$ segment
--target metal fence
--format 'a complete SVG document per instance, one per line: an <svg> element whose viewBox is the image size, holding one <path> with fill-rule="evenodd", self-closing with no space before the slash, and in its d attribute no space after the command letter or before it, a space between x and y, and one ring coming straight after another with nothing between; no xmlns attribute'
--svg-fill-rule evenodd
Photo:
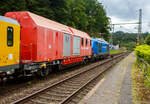
<svg viewBox="0 0 150 104"><path fill-rule="evenodd" d="M144 76L150 83L150 64L143 59L139 57L137 57L137 60L138 66L143 73L144 71Z"/></svg>

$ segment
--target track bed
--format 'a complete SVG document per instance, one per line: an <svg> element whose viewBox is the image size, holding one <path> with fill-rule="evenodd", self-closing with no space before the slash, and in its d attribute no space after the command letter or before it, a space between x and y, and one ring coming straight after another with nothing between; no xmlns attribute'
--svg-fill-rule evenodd
<svg viewBox="0 0 150 104"><path fill-rule="evenodd" d="M11 102L14 104L48 104L46 103L55 104L61 104L76 103L81 100L80 96L77 95L82 91L86 93L82 94L85 95L90 89L85 90L88 85L90 86L91 83L96 83L97 79L99 79L104 72L112 66L112 65L120 60L128 54L129 53L124 53L119 55L118 55L113 58L111 58L104 60L100 62L95 63L85 68L86 70L81 71L70 76L69 77L62 80L44 88L23 98L18 100L19 101Z"/></svg>

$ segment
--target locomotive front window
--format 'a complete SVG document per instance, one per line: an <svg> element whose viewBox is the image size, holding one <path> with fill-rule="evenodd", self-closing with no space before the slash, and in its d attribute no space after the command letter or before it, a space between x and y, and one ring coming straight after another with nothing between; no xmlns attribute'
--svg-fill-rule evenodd
<svg viewBox="0 0 150 104"><path fill-rule="evenodd" d="M100 43L98 43L98 47L100 48Z"/></svg>
<svg viewBox="0 0 150 104"><path fill-rule="evenodd" d="M13 27L8 27L7 30L7 45L9 46L13 46Z"/></svg>
<svg viewBox="0 0 150 104"><path fill-rule="evenodd" d="M100 44L96 43L96 46L99 47L99 45Z"/></svg>

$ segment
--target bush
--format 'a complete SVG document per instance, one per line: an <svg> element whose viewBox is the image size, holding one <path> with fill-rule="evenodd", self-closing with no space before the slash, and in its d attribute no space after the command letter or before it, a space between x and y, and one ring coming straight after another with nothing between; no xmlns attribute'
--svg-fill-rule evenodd
<svg viewBox="0 0 150 104"><path fill-rule="evenodd" d="M141 46L137 46L135 49L135 52L138 57L142 58L149 63L150 63L150 46L148 45L139 45Z"/></svg>
<svg viewBox="0 0 150 104"><path fill-rule="evenodd" d="M150 45L150 35L148 35L145 40L145 43L148 45Z"/></svg>

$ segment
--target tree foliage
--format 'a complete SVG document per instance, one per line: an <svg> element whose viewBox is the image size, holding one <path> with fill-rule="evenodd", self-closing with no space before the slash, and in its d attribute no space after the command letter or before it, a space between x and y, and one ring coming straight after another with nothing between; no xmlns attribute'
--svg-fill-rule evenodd
<svg viewBox="0 0 150 104"><path fill-rule="evenodd" d="M150 35L148 35L145 40L145 43L148 45L150 45Z"/></svg>
<svg viewBox="0 0 150 104"><path fill-rule="evenodd" d="M121 31L118 31L114 33L113 36L113 44L119 44L120 46L127 47L128 50L134 50L132 49L136 47L137 37L137 33L125 33ZM149 33L143 33L141 37L145 39L148 34Z"/></svg>
<svg viewBox="0 0 150 104"><path fill-rule="evenodd" d="M135 52L137 56L143 59L149 63L150 63L150 46L148 45L139 45L141 46L137 46L135 49Z"/></svg>
<svg viewBox="0 0 150 104"><path fill-rule="evenodd" d="M4 15L6 12L15 11L30 11L37 14L53 20L57 21L61 23L78 29L83 31L87 32L93 36L99 37L100 36L99 33L105 34L103 36L107 41L109 38L109 20L103 7L100 2L97 1L99 0L1 0L0 7L0 15Z"/></svg>

